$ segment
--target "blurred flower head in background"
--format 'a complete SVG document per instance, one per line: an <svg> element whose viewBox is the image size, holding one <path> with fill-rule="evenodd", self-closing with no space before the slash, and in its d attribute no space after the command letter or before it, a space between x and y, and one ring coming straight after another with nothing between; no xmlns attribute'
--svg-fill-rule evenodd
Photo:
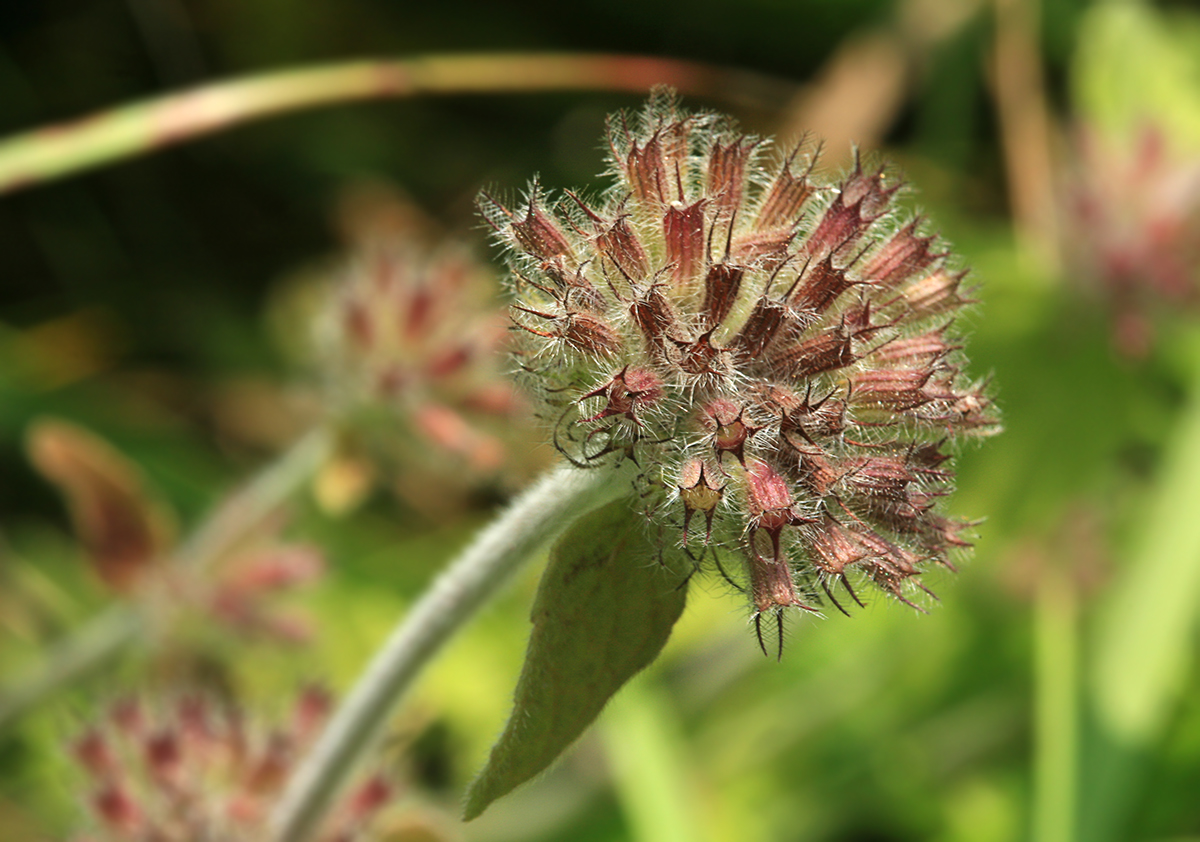
<svg viewBox="0 0 1200 842"><path fill-rule="evenodd" d="M91 796L82 800L90 814L86 829L74 838L80 842L125 842L135 839L181 842L209 840L248 842L265 837L269 813L294 765L316 737L331 708L331 700L322 690L307 688L294 700L288 721L272 729L227 704L202 695L182 695L172 702L149 704L130 698L113 704L99 723L88 728L72 743L71 754L86 776ZM352 786L315 838L319 842L349 842L363 838L373 819L394 793L386 780L376 773Z"/></svg>
<svg viewBox="0 0 1200 842"><path fill-rule="evenodd" d="M404 468L399 487L403 496L421 509L455 489L461 492L493 481L516 484L527 474L522 419L528 408L507 377L507 324L497 302L498 286L489 269L473 259L465 246L445 241L435 244L430 223L414 208L386 190L372 189L353 193L343 206L342 221L351 254L335 272L316 323L316 353L326 398L351 432L369 440L365 450ZM372 470L350 446L325 476L326 491L337 498L337 482L353 483L354 464L361 471Z"/></svg>
<svg viewBox="0 0 1200 842"><path fill-rule="evenodd" d="M278 606L278 596L321 577L325 564L319 551L307 545L284 543L279 536L284 521L272 517L253 533L216 557L199 563L174 563L182 548L176 537L174 513L164 504L138 468L114 447L89 431L61 420L43 419L31 426L27 436L27 450L36 469L62 493L67 503L76 539L93 572L114 596L139 603L158 619L168 642L181 621L197 615L238 633L260 635L277 641L301 642L309 638L309 620Z"/></svg>
<svg viewBox="0 0 1200 842"><path fill-rule="evenodd" d="M536 181L522 205L513 209L485 195L481 208L510 252L524 378L553 409L555 441L566 458L583 467L631 458L642 468L650 508L677 526L670 538L700 559L725 552L740 557L761 643L763 615L780 625L786 608L814 609L817 588L838 608L837 586L856 602L855 583L865 578L910 605L928 564L950 565L951 550L967 546L963 522L941 514L936 501L951 489L948 442L998 429L984 383L970 380L952 322L964 305L963 275L937 239L894 204L901 185L884 170L858 162L840 181L827 185L813 176L817 154L803 144L779 151L766 140L744 136L725 118L684 113L662 92L637 116L617 115L609 123L612 187L598 203L572 195L551 204Z"/></svg>
<svg viewBox="0 0 1200 842"><path fill-rule="evenodd" d="M1146 356L1152 344L1155 318L1182 308L1193 309L1200 301L1200 157L1180 154L1156 125L1144 125L1140 131L1121 138L1083 126L1074 133L1064 189L1066 253L1072 275L1095 288L1111 308L1115 343L1124 354L1138 358Z"/></svg>

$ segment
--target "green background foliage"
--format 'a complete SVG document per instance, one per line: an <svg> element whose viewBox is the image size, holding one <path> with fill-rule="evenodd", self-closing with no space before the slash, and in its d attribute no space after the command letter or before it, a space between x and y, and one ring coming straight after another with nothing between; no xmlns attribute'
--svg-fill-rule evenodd
<svg viewBox="0 0 1200 842"><path fill-rule="evenodd" d="M661 659L631 683L559 765L464 827L456 823L461 797L506 719L525 648L539 569L531 570L454 641L395 718L383 758L406 787L393 809L396 834L427 826L436 838L473 840L961 842L1200 838L1200 670L1196 670L1200 510L1200 342L1193 316L1179 311L1157 322L1152 353L1137 361L1117 354L1101 296L1077 273L1037 259L1014 233L1000 120L992 93L993 4L825 0L679 3L469 4L254 0L58 0L0 9L0 135L208 79L341 58L473 49L616 50L710 61L813 85L840 48L869 34L897 35L913 50L896 113L875 141L917 184L915 199L981 283L969 326L973 371L994 376L1006 433L960 454L952 513L981 518L976 551L959 572L926 577L942 601L925 617L876 595L853 617L793 618L782 663L763 658L746 623L746 601L715 575L700 576ZM299 425L288 397L313 398L291 352L306 328L287 314L303 276L340 248L331 210L348 186L368 181L397 185L446 229L463 232L481 255L493 257L471 205L481 184L514 194L535 171L548 186L588 186L600 170L603 115L641 101L635 95L555 93L371 102L290 115L0 198L0 668L5 683L111 601L83 563L60 498L31 470L20 442L34 417L60 415L105 437L137 464L189 526L237 481L282 449ZM0 734L0 828L14 840L62 838L74 824L80 783L65 757L65 743L115 691L160 690L198 679L252 707L279 714L300 682L316 678L344 691L390 626L510 489L497 482L431 508L380 491L349 515L330 514L305 491L294 504L288 535L323 547L330 570L319 584L289 601L308 611L318 632L300 649L274 646L204 627L188 630L185 660L172 650L131 653L100 676L67 689ZM1066 145L1072 120L1124 135L1152 120L1187 154L1200 145L1197 13L1188 5L1044 0L1034 7L1055 144ZM736 112L750 129L773 133L788 122L777 113Z"/></svg>

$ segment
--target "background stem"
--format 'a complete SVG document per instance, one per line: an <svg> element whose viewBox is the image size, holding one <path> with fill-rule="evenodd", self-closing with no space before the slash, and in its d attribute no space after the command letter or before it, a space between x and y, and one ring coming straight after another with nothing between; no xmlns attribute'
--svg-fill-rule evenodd
<svg viewBox="0 0 1200 842"><path fill-rule="evenodd" d="M798 91L796 85L759 74L676 60L608 54L515 54L434 55L400 60L355 61L276 72L211 84L18 135L0 144L0 194L203 136L257 119L318 106L377 98L405 97L423 94L460 94L589 89L643 92L656 84L669 84L681 93L707 96L740 104L779 109Z"/></svg>
<svg viewBox="0 0 1200 842"><path fill-rule="evenodd" d="M272 821L277 842L302 842L315 832L331 803L386 720L396 702L435 653L446 643L536 550L566 528L577 517L630 491L628 476L624 470L582 470L564 465L545 476L491 524L435 581L374 656L312 750L291 779Z"/></svg>

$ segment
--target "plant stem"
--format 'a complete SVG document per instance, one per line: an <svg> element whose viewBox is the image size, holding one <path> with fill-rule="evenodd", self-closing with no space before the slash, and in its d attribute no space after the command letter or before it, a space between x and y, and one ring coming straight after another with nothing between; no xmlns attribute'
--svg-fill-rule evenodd
<svg viewBox="0 0 1200 842"><path fill-rule="evenodd" d="M67 686L91 674L140 636L145 626L143 615L126 604L112 606L97 616L90 618L83 626L50 647L33 667L24 674L17 676L0 689L0 732L61 687Z"/></svg>
<svg viewBox="0 0 1200 842"><path fill-rule="evenodd" d="M1019 248L1018 255L1024 262L1035 258L1050 274L1056 271L1061 262L1057 249L1053 164L1050 121L1038 23L1041 15L1040 0L995 0L994 89L1002 148L1005 159L1009 196Z"/></svg>
<svg viewBox="0 0 1200 842"><path fill-rule="evenodd" d="M29 131L0 143L0 194L199 137L257 119L318 106L368 99L434 94L459 94L591 89L643 92L655 84L668 84L680 91L775 109L787 103L797 90L795 85L758 74L689 62L610 54L515 54L433 55L408 59L355 61L276 72L211 84L99 113L71 122Z"/></svg>
<svg viewBox="0 0 1200 842"><path fill-rule="evenodd" d="M1068 572L1051 566L1042 573L1039 583L1035 611L1035 788L1032 837L1035 842L1072 842L1076 837L1076 808L1079 765L1078 760L1079 707L1078 694L1079 652L1078 595Z"/></svg>
<svg viewBox="0 0 1200 842"><path fill-rule="evenodd" d="M169 563L200 569L222 554L268 516L314 473L325 460L333 445L333 431L323 425L306 434L242 488L218 506L177 550ZM18 677L0 691L0 731L55 691L93 673L146 634L147 617L134 605L122 604L111 607L56 644L27 674Z"/></svg>
<svg viewBox="0 0 1200 842"><path fill-rule="evenodd" d="M219 556L258 525L310 479L325 462L333 450L337 431L328 425L320 424L297 440L283 453L240 489L224 500L175 552L176 563L201 568Z"/></svg>
<svg viewBox="0 0 1200 842"><path fill-rule="evenodd" d="M275 842L303 842L316 831L332 801L382 727L396 702L429 660L540 547L566 528L573 519L630 491L627 471L605 469L583 470L563 465L550 473L522 495L469 545L438 577L376 653L314 747L293 776L272 818Z"/></svg>

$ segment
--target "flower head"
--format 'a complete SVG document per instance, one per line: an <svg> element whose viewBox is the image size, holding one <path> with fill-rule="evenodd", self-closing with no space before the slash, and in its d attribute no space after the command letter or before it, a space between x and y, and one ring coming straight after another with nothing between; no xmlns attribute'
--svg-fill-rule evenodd
<svg viewBox="0 0 1200 842"><path fill-rule="evenodd" d="M1151 347L1154 317L1165 311L1194 308L1200 297L1200 158L1171 149L1168 137L1159 129L1147 125L1132 139L1122 141L1095 130L1080 129L1073 137L1074 165L1064 189L1066 250L1073 274L1086 280L1106 299L1112 311L1115 343L1127 356L1144 357Z"/></svg>
<svg viewBox="0 0 1200 842"><path fill-rule="evenodd" d="M408 419L422 447L457 457L474 471L493 471L504 461L504 447L498 439L481 428L480 419L514 413L516 404L497 366L497 351L504 336L503 326L487 307L489 279L464 254L447 249L435 254L410 235L367 244L347 268L323 323L324 361L329 370L329 387L337 402L353 409L372 405L387 408L393 416Z"/></svg>
<svg viewBox="0 0 1200 842"><path fill-rule="evenodd" d="M698 558L727 552L740 558L761 644L763 615L781 624L785 609L815 610L822 593L839 609L838 587L856 602L858 582L866 579L910 605L921 571L931 564L950 565L951 550L965 545L964 522L939 514L937 501L953 484L946 448L953 439L997 430L983 382L968 380L952 320L966 303L963 276L938 240L895 206L900 186L886 171L861 162L835 184L822 184L814 174L817 153L804 143L780 152L769 141L740 134L725 117L684 113L660 93L638 117L616 116L608 125L612 187L595 203L571 193L551 203L536 181L521 205L511 208L485 195L481 209L510 250L520 362L527 379L554 409L556 442L565 456L582 467L630 457L641 466L653 512L678 527L678 542Z"/></svg>
<svg viewBox="0 0 1200 842"><path fill-rule="evenodd" d="M65 495L80 546L92 569L114 595L152 609L172 641L188 620L209 625L214 620L244 636L253 635L295 644L308 640L311 625L308 618L280 608L279 597L321 577L326 562L314 547L284 541L280 534L285 522L279 518L267 520L198 566L169 563L181 549L174 527L175 515L136 465L109 443L83 428L62 420L43 417L29 426L28 449L35 468ZM237 496L225 501L225 512L242 503Z"/></svg>
<svg viewBox="0 0 1200 842"><path fill-rule="evenodd" d="M383 189L352 193L341 215L351 254L327 282L314 332L325 406L337 415L344 434L339 453L317 481L318 498L331 510L343 510L357 503L377 480L386 478L398 494L420 511L434 516L461 509L471 491L499 483L518 482L536 466L526 445L528 405L505 375L507 329L495 301L499 290L493 271L460 245L438 235L415 207ZM376 473L379 466L404 469Z"/></svg>
<svg viewBox="0 0 1200 842"><path fill-rule="evenodd" d="M114 704L101 723L92 727L74 741L71 752L91 783L91 829L79 839L100 842L135 839L168 842L198 842L217 839L238 842L260 839L268 831L268 815L296 761L316 737L330 709L332 700L322 691L311 687L298 695L287 724L271 729L203 695L187 696L168 706L153 706L129 699ZM316 838L322 842L345 842L364 837L367 826L392 797L392 786L376 774L357 784L343 799Z"/></svg>

